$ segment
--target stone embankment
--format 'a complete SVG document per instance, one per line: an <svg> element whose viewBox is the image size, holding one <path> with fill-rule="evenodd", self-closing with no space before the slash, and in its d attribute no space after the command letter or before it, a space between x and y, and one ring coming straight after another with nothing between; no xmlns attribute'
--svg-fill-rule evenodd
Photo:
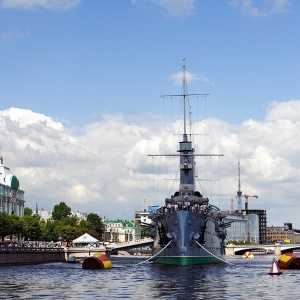
<svg viewBox="0 0 300 300"><path fill-rule="evenodd" d="M63 248L51 248L17 247L0 247L0 265L7 265L30 264L42 263L55 262L61 262L65 261L65 252Z"/></svg>

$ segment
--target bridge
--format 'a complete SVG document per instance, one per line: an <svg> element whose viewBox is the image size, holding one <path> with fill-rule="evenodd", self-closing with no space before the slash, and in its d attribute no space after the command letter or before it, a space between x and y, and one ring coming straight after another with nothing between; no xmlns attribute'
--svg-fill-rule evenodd
<svg viewBox="0 0 300 300"><path fill-rule="evenodd" d="M274 253L275 255L279 255L283 254L287 252L292 252L295 250L300 250L300 244L284 244L274 243L276 244L256 245L227 245L225 251L226 255L232 256L237 255L242 255L248 251L262 251L266 253ZM122 250L126 251L132 249L142 247L152 247L153 243L153 239L149 238L127 242L110 245L106 247L106 250L113 253Z"/></svg>
<svg viewBox="0 0 300 300"><path fill-rule="evenodd" d="M287 252L292 252L295 250L299 250L300 248L300 244L284 244L274 243L276 244L258 245L227 245L226 248L226 255L232 256L235 255L243 255L245 252L250 251L258 250L259 251L263 251L266 253L274 253L275 255L279 255L283 254Z"/></svg>
<svg viewBox="0 0 300 300"><path fill-rule="evenodd" d="M127 242L115 244L111 244L106 247L107 252L108 251L112 251L112 253L121 250L125 250L123 251L129 250L134 248L145 247L151 247L153 243L153 239L149 238L144 238L146 239L143 239Z"/></svg>

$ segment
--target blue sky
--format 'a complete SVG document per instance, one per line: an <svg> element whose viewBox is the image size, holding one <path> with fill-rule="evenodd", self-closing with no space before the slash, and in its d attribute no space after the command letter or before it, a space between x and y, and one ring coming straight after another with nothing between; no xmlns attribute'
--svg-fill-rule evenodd
<svg viewBox="0 0 300 300"><path fill-rule="evenodd" d="M300 228L294 209L298 202L299 170L299 99L300 57L299 47L300 3L295 0L234 0L228 1L158 0L89 1L85 0L1 0L0 5L0 107L2 127L1 151L6 163L19 178L27 196L27 205L34 208L36 202L45 209L53 209L53 196L59 197L74 209L86 212L95 211L102 216L134 219L134 211L146 199L150 199L153 188L146 184L150 179L147 153L158 151L161 144L159 138L162 113L174 125L172 111L159 96L164 93L177 93L181 90L172 79L180 70L185 57L190 80L188 84L189 92L208 93L205 113L201 112L200 117L206 116L215 145L211 144L211 149L228 152L223 161L224 186L221 193L235 193L237 188L237 161L241 160L244 185L249 193L260 194L255 208L268 209L268 224L279 225L283 222L293 221ZM108 204L115 199L119 209L112 214ZM223 209L229 208L230 199L225 199L221 205ZM114 197L113 190L119 188L122 196ZM287 206L283 200L287 197L293 203ZM131 169L133 158L139 162ZM106 186L112 187L110 193L105 190ZM76 201L74 194L81 196ZM99 197L102 201L99 209Z"/></svg>
<svg viewBox="0 0 300 300"><path fill-rule="evenodd" d="M26 108L53 116L59 120L66 119L72 125L85 124L100 117L103 112L113 113L144 114L161 112L160 95L168 85L168 74L180 71L182 58L186 58L188 71L203 75L209 83L199 82L195 89L211 94L209 115L240 124L245 118L263 119L266 106L273 100L283 101L297 97L299 72L298 30L299 26L299 4L294 1L152 1L148 0L132 1L61 1L52 9L45 5L54 1L2 1L0 13L1 43L1 84L0 97L3 108L14 106ZM272 7L281 2L283 7L277 12L273 12ZM247 2L252 5L243 11L242 5ZM26 10L19 3L29 3ZM6 2L16 4L9 7L4 6ZM254 8L258 10L256 15L250 15ZM69 9L64 9L64 3L70 4ZM171 13L178 10L178 14Z"/></svg>

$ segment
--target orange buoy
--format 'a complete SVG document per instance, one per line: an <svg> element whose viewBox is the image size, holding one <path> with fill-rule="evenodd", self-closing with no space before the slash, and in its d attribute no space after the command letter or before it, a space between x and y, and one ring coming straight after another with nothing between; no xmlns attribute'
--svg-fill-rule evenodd
<svg viewBox="0 0 300 300"><path fill-rule="evenodd" d="M97 253L93 256L89 257L83 261L82 268L85 269L109 269L113 266L112 265L111 261L107 255L101 253Z"/></svg>
<svg viewBox="0 0 300 300"><path fill-rule="evenodd" d="M253 259L254 258L254 254L253 256L252 252L248 251L244 253L243 256L244 259Z"/></svg>
<svg viewBox="0 0 300 300"><path fill-rule="evenodd" d="M281 275L282 273L282 272L278 266L274 258L272 265L272 266L268 274L271 275Z"/></svg>

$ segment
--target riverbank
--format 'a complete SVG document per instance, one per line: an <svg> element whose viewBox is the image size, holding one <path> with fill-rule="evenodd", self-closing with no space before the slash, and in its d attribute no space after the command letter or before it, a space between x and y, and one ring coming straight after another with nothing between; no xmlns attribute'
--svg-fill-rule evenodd
<svg viewBox="0 0 300 300"><path fill-rule="evenodd" d="M52 262L65 262L65 253L63 248L44 248L22 247L0 247L0 265L7 265L30 264L45 263Z"/></svg>

